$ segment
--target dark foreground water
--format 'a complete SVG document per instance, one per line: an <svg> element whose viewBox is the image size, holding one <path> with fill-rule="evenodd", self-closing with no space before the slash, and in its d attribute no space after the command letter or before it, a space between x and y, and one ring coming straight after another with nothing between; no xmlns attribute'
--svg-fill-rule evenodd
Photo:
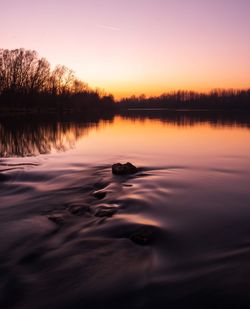
<svg viewBox="0 0 250 309"><path fill-rule="evenodd" d="M95 118L71 120L46 119L42 120L5 117L0 122L0 308L185 308L250 308L250 126L247 117L239 119L234 115L220 117L206 113L157 114L149 111L99 119ZM133 162L140 169L136 175L125 177L113 176L110 169L113 162Z"/></svg>

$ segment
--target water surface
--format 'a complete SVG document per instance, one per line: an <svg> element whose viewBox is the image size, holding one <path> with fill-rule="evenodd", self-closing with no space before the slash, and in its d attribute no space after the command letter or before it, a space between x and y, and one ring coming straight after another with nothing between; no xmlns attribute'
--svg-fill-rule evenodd
<svg viewBox="0 0 250 309"><path fill-rule="evenodd" d="M102 306L128 308L249 308L250 304L250 226L249 222L250 210L250 123L246 117L240 118L234 115L220 117L206 113L166 113L150 111L91 119L32 119L0 119L0 275L0 298L1 308L93 308ZM111 168L112 163L129 161L139 167L139 173L126 177L112 176ZM96 192L103 193L101 198L96 197Z"/></svg>

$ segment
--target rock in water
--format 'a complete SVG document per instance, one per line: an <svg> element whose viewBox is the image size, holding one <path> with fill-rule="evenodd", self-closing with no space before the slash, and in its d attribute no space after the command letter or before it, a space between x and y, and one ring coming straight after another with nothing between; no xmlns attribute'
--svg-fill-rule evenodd
<svg viewBox="0 0 250 309"><path fill-rule="evenodd" d="M118 210L112 207L107 207L101 206L99 207L98 207L95 213L95 216L98 217L112 217L117 211Z"/></svg>
<svg viewBox="0 0 250 309"><path fill-rule="evenodd" d="M63 225L65 221L65 215L63 214L51 214L53 215L49 215L48 218L51 221L59 225Z"/></svg>
<svg viewBox="0 0 250 309"><path fill-rule="evenodd" d="M68 206L68 210L71 214L76 215L78 216L87 214L90 210L90 209L89 205L73 205L75 204Z"/></svg>
<svg viewBox="0 0 250 309"><path fill-rule="evenodd" d="M157 233L156 232L154 229L146 228L142 229L141 229L131 235L130 238L133 242L139 245L148 245L154 242Z"/></svg>
<svg viewBox="0 0 250 309"><path fill-rule="evenodd" d="M0 182L4 182L8 180L9 180L9 176L3 173L0 173Z"/></svg>
<svg viewBox="0 0 250 309"><path fill-rule="evenodd" d="M125 175L134 174L138 172L138 170L134 165L129 162L128 162L125 164L118 163L113 165L112 166L112 173L116 175Z"/></svg>
<svg viewBox="0 0 250 309"><path fill-rule="evenodd" d="M101 190L93 192L93 196L97 199L101 199L100 200L104 198L105 198L105 197L107 193L105 192L106 191Z"/></svg>

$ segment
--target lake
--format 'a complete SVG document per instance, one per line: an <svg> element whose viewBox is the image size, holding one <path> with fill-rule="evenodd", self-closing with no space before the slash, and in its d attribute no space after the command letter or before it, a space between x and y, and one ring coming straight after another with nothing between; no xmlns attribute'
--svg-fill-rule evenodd
<svg viewBox="0 0 250 309"><path fill-rule="evenodd" d="M116 115L57 118L53 116L39 117L1 117L0 122L0 299L1 308L97 308L223 308L250 308L250 302L250 145L250 120L248 115L226 114L222 112L173 112L172 111L129 111ZM118 162L130 162L138 167L138 173L127 176L112 176L111 165Z"/></svg>

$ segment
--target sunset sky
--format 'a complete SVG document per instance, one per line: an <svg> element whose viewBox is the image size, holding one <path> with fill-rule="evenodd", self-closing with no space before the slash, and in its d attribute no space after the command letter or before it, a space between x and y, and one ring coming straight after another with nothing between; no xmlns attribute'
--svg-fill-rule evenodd
<svg viewBox="0 0 250 309"><path fill-rule="evenodd" d="M46 57L52 65L60 63L72 68L78 76L91 86L103 88L118 97L144 93L148 95L156 95L166 91L178 89L189 89L201 91L206 91L212 88L250 88L250 0L244 0L70 0L45 0L41 1L27 0L0 0L0 47L12 49L21 47L37 50L41 56Z"/></svg>

